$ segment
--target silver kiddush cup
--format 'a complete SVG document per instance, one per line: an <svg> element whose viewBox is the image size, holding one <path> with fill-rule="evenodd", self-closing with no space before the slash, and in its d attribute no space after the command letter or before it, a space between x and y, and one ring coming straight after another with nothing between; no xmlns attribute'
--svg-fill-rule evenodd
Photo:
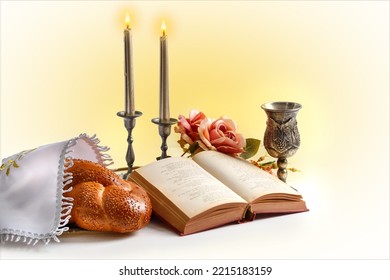
<svg viewBox="0 0 390 280"><path fill-rule="evenodd" d="M264 145L270 156L278 159L277 162L278 168L277 175L280 180L286 182L287 174L287 158L293 156L300 146L300 136L297 125L296 117L298 112L302 107L300 104L293 102L270 102L262 105L261 107L267 114L267 124L264 136Z"/></svg>

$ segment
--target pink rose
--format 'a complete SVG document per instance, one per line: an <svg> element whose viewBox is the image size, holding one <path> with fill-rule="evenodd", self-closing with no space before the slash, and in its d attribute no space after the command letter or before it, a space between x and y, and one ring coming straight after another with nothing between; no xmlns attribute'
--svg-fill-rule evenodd
<svg viewBox="0 0 390 280"><path fill-rule="evenodd" d="M214 121L208 119L204 119L200 124L198 130L199 136L204 145L210 150L216 150L228 154L239 154L244 152L244 148L246 144L245 138L241 134L237 133L236 129L236 125L234 121L226 117L222 117ZM202 148L201 143L199 143Z"/></svg>
<svg viewBox="0 0 390 280"><path fill-rule="evenodd" d="M181 138L187 143L192 144L197 140L199 139L198 132L198 128L201 122L206 118L205 114L196 110L191 110L189 116L189 118L187 118L182 115L181 114L178 118L179 121L176 127L174 128L176 132L181 134Z"/></svg>

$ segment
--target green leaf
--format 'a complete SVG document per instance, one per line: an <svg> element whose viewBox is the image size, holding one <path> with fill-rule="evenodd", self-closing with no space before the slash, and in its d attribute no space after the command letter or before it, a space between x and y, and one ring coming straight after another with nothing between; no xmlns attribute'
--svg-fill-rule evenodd
<svg viewBox="0 0 390 280"><path fill-rule="evenodd" d="M257 152L259 148L261 141L257 139L251 138L247 138L246 141L245 153L244 151L240 156L241 158L248 159L255 155Z"/></svg>
<svg viewBox="0 0 390 280"><path fill-rule="evenodd" d="M199 143L198 142L194 142L194 143L190 145L189 150L191 154L194 154L199 147Z"/></svg>
<svg viewBox="0 0 390 280"><path fill-rule="evenodd" d="M183 156L187 153L189 152L191 156L195 154L201 150L203 150L200 147L198 142L195 142L191 144L191 145L187 143L186 144L187 147L182 146L184 152L183 153L181 156ZM178 142L180 143L179 140Z"/></svg>

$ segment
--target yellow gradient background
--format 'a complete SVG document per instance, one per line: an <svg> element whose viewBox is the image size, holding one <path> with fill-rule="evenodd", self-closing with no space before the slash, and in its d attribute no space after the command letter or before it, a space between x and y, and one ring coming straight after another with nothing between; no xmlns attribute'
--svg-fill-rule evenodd
<svg viewBox="0 0 390 280"><path fill-rule="evenodd" d="M125 166L126 141L127 133L122 120L115 114L124 109L123 33L125 13L130 12L133 35L136 110L143 111L143 116L138 118L134 132L135 165L142 165L155 160L160 154L160 137L151 119L158 116L159 76L159 41L161 20L166 19L169 50L171 116L186 115L193 107L200 110L210 117L229 116L237 122L239 131L246 136L262 139L265 129L266 116L260 107L264 102L285 100L298 102L304 105L297 118L302 141L301 148L290 161L291 165L303 170L302 175L315 191L311 204L338 203L346 206L354 199L354 191L369 193L367 209L374 209L368 213L357 213L370 220L369 228L378 230L377 243L385 240L385 244L366 248L367 257L388 257L388 249L389 87L389 1L383 1L95 1L1 1L1 127L0 157L4 158L22 150L71 138L81 133L97 134L103 144L111 147L110 153L117 167ZM177 142L180 137L172 131L169 141L169 155L180 155ZM320 197L322 187L335 195L330 202L323 202ZM340 254L341 258L365 253L350 245L350 253ZM362 205L367 201L360 197L355 203ZM370 221L379 214L380 223ZM324 257L333 257L329 251ZM343 183L331 185L338 180Z"/></svg>
<svg viewBox="0 0 390 280"><path fill-rule="evenodd" d="M358 140L366 155L381 156L382 152L370 152L373 141L384 137L372 137L370 127L376 126L375 136L387 130L388 126L379 124L387 120L388 106L388 2L289 2L277 1L175 2L41 1L1 2L1 158L24 149L69 138L81 133L96 134L104 144L111 147L111 154L119 167L125 164L126 132L121 119L115 114L124 108L123 38L124 17L127 10L131 14L133 34L136 109L145 114L137 120L134 136L137 165L153 161L160 151L157 127L149 121L158 114L159 62L159 41L161 19L166 18L169 50L171 115L187 114L191 108L196 108L215 118L225 114L237 122L239 130L247 137L262 138L265 128L265 113L259 108L263 102L281 100L302 102L303 109L298 116L303 144L297 157L304 154L317 155L320 148L343 146L350 157L358 151L348 151L348 146ZM173 133L169 138L170 148L174 146L178 136ZM327 154L337 155L330 149Z"/></svg>

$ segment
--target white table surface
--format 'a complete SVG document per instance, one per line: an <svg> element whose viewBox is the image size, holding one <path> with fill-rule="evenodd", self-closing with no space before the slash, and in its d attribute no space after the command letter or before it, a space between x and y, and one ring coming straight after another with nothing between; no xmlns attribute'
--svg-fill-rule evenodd
<svg viewBox="0 0 390 280"><path fill-rule="evenodd" d="M359 176L364 172L371 172L366 167L353 173L344 174L342 169L329 165L325 165L321 168L305 166L301 173L290 173L288 179L291 185L298 188L307 202L309 212L259 219L249 223L229 225L187 236L180 236L155 217L146 228L131 234L92 233L84 232L62 234L60 243L51 242L47 245L26 246L22 243L4 243L0 250L0 259L168 259L389 259L389 191L385 176Z"/></svg>

